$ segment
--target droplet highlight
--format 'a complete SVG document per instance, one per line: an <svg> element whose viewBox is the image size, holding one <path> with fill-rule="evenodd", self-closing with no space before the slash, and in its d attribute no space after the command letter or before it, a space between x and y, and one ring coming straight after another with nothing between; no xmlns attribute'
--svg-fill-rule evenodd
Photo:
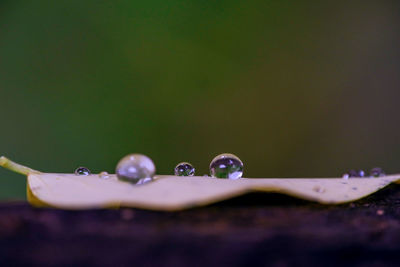
<svg viewBox="0 0 400 267"><path fill-rule="evenodd" d="M211 176L216 178L231 179L235 180L241 178L243 174L243 164L241 160L236 156L232 154L226 153L217 156L211 161L210 166L210 174Z"/></svg>

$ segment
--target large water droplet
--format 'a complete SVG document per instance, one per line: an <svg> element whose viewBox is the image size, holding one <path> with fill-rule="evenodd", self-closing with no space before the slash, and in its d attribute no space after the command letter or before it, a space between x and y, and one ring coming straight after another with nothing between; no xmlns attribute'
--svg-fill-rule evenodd
<svg viewBox="0 0 400 267"><path fill-rule="evenodd" d="M241 178L243 174L243 164L241 160L236 156L232 154L226 153L225 153L215 157L211 162L210 165L210 173L212 177L221 178L233 179L233 180Z"/></svg>
<svg viewBox="0 0 400 267"><path fill-rule="evenodd" d="M81 175L86 176L91 174L90 170L88 168L84 167L79 167L75 170L75 174L77 175Z"/></svg>
<svg viewBox="0 0 400 267"><path fill-rule="evenodd" d="M177 176L193 176L195 173L195 169L190 163L186 162L181 162L176 166L174 170L174 174Z"/></svg>
<svg viewBox="0 0 400 267"><path fill-rule="evenodd" d="M130 154L121 159L117 165L116 170L116 174L118 178L123 181L127 181L136 184L143 178L152 178L155 174L155 166L152 160L148 157L144 155L140 154Z"/></svg>

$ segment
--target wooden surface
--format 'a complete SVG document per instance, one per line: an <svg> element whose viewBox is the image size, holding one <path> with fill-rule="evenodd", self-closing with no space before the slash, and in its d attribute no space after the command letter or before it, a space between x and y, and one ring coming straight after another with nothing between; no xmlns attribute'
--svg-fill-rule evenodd
<svg viewBox="0 0 400 267"><path fill-rule="evenodd" d="M172 213L147 211L132 209L109 210L68 211L49 209L34 209L24 202L1 203L0 208L0 266L12 265L69 266L77 265L118 266L254 266L262 265L275 266L399 266L400 259L400 185L394 185L358 202L337 206L325 206L311 203L276 194L252 194L207 207Z"/></svg>

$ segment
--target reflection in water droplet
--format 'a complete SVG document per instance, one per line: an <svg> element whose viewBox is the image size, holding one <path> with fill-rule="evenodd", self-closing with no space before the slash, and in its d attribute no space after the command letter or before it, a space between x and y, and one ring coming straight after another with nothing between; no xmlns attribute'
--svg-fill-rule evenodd
<svg viewBox="0 0 400 267"><path fill-rule="evenodd" d="M195 172L195 169L190 163L186 162L181 162L176 166L174 170L174 174L177 176L194 176Z"/></svg>
<svg viewBox="0 0 400 267"><path fill-rule="evenodd" d="M153 181L153 179L148 177L147 178L143 178L139 180L136 184L139 185L147 184L148 183L152 181Z"/></svg>
<svg viewBox="0 0 400 267"><path fill-rule="evenodd" d="M155 166L152 160L148 157L144 155L138 154L130 154L121 159L118 164L116 168L116 174L118 179L136 184L138 184L141 179L146 178L152 178L155 174Z"/></svg>
<svg viewBox="0 0 400 267"><path fill-rule="evenodd" d="M81 175L86 176L91 174L90 170L88 168L84 167L80 167L76 169L75 172L76 175Z"/></svg>
<svg viewBox="0 0 400 267"><path fill-rule="evenodd" d="M99 176L99 177L103 179L107 179L111 177L110 176L108 172L104 171L100 173Z"/></svg>
<svg viewBox="0 0 400 267"><path fill-rule="evenodd" d="M212 177L221 178L233 179L233 180L241 178L243 174L243 164L241 160L236 156L232 154L225 153L217 156L211 161L210 166L210 173Z"/></svg>

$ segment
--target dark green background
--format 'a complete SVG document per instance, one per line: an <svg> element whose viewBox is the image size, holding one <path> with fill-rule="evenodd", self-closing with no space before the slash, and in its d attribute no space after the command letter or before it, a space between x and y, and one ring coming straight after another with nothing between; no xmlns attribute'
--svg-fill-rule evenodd
<svg viewBox="0 0 400 267"><path fill-rule="evenodd" d="M37 169L50 172L73 172L78 165L88 166L93 172L106 170L112 173L120 157L133 152L143 153L155 160L159 174L170 174L177 162L184 161L193 162L199 175L207 174L209 161L218 153L229 152L236 154L245 162L245 177L320 177L341 175L347 169L380 166L390 172L400 172L399 104L400 90L400 9L396 1L325 1L317 3L297 1L164 1L4 1L0 1L0 154ZM25 189L23 177L1 169L0 198L23 198Z"/></svg>

